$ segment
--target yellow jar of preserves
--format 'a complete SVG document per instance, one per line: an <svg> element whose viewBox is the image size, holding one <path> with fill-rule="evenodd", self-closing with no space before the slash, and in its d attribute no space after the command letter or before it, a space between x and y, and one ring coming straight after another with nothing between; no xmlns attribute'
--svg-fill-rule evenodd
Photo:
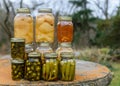
<svg viewBox="0 0 120 86"><path fill-rule="evenodd" d="M36 42L48 42L52 43L54 40L54 17L52 13L52 9L47 9L49 8L45 9L39 9L39 12L37 16L36 17Z"/></svg>
<svg viewBox="0 0 120 86"><path fill-rule="evenodd" d="M26 8L21 8L17 9L17 14L14 19L14 37L17 38L24 38L25 39L27 44L30 43L34 42L33 41L33 19L30 13L30 10Z"/></svg>

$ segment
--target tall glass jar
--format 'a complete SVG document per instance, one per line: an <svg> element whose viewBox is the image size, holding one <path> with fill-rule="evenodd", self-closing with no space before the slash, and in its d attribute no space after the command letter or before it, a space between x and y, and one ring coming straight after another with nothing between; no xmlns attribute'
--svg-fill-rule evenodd
<svg viewBox="0 0 120 86"><path fill-rule="evenodd" d="M54 40L54 17L52 13L52 9L46 8L42 9L39 9L39 12L37 16L36 17L36 42L47 42L52 43Z"/></svg>
<svg viewBox="0 0 120 86"><path fill-rule="evenodd" d="M24 38L25 39L27 44L29 43L29 44L33 42L33 19L30 13L30 10L27 8L21 8L17 9L17 14L14 19L14 37L17 38Z"/></svg>
<svg viewBox="0 0 120 86"><path fill-rule="evenodd" d="M46 42L42 42L44 43L39 43L37 48L36 51L37 52L41 53L41 58L42 64L45 63L44 53L49 53L53 52L52 48L50 47L50 43Z"/></svg>
<svg viewBox="0 0 120 86"><path fill-rule="evenodd" d="M11 38L11 55L12 59L20 59L24 60L25 50L25 39L21 38Z"/></svg>
<svg viewBox="0 0 120 86"><path fill-rule="evenodd" d="M57 47L56 52L58 55L58 61L62 60L61 59L60 53L61 54L63 52L69 52L73 53L73 48L72 50L71 43L69 42L62 42L64 43L60 43L58 49Z"/></svg>
<svg viewBox="0 0 120 86"><path fill-rule="evenodd" d="M45 80L49 81L53 81L58 80L58 63L56 59L57 58L57 54L55 53L46 53L44 54L45 58L45 62L42 67L42 78Z"/></svg>
<svg viewBox="0 0 120 86"><path fill-rule="evenodd" d="M40 74L41 68L40 56L41 55L36 52L32 52L28 54L28 59L25 63L26 67L25 68L26 73L25 74L25 79L32 81L36 81L40 80L41 72Z"/></svg>
<svg viewBox="0 0 120 86"><path fill-rule="evenodd" d="M72 42L73 38L73 27L72 18L67 16L63 16L59 17L59 20L57 26L57 32L58 42L61 42L59 43L64 42Z"/></svg>
<svg viewBox="0 0 120 86"><path fill-rule="evenodd" d="M70 81L74 80L75 76L75 64L76 66L73 53L63 52L65 53L61 53L62 60L60 62L60 70L61 80L66 81Z"/></svg>

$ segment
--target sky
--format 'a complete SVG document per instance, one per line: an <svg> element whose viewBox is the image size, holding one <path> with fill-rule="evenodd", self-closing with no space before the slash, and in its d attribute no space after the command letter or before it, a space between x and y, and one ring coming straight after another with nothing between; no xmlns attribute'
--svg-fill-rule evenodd
<svg viewBox="0 0 120 86"><path fill-rule="evenodd" d="M78 10L80 9L77 9L73 8L71 12L72 4L68 3L69 0L23 0L23 4L24 3L28 5L32 5L33 2L31 1L42 2L45 4L37 8L44 8L48 7L53 9L53 11L54 15L57 11L60 11L60 15L66 15L71 14L77 11ZM94 16L104 18L104 17L101 11L99 10L98 9L95 4L94 2L98 1L96 0L89 0L90 4L88 4L88 7L92 9L93 10L93 14ZM119 4L120 0L109 0L110 4L109 5L109 12L108 10L109 14L110 15L114 15L115 13L116 8ZM105 0L98 0L100 1L100 5L103 6L104 6L103 3ZM12 2L18 3L19 3L20 0L17 0L18 1L16 2L16 0L11 0ZM36 15L37 13L37 11L35 11L34 10L33 15Z"/></svg>

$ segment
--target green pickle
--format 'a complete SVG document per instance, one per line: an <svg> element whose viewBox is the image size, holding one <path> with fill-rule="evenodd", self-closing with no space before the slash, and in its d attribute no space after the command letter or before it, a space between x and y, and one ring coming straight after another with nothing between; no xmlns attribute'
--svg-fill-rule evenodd
<svg viewBox="0 0 120 86"><path fill-rule="evenodd" d="M12 67L12 79L15 80L20 80L24 78L24 60L12 60L11 69Z"/></svg>
<svg viewBox="0 0 120 86"><path fill-rule="evenodd" d="M24 59L25 49L25 40L22 38L11 38L11 57L14 59Z"/></svg>
<svg viewBox="0 0 120 86"><path fill-rule="evenodd" d="M58 80L58 63L56 59L57 58L57 54L55 53L46 53L44 54L45 58L45 62L42 67L42 78L47 81L54 81Z"/></svg>
<svg viewBox="0 0 120 86"><path fill-rule="evenodd" d="M40 56L41 55L35 52L32 52L28 54L28 60L26 60L25 64L26 66L25 71L26 69L25 78L27 80L32 81L36 81L40 80L41 73L40 75L41 67Z"/></svg>
<svg viewBox="0 0 120 86"><path fill-rule="evenodd" d="M60 76L61 74L60 78L61 80L66 81L70 81L74 80L75 74L75 59L74 61L73 56L74 58L73 53L63 52L65 53L61 53L62 60L60 62Z"/></svg>

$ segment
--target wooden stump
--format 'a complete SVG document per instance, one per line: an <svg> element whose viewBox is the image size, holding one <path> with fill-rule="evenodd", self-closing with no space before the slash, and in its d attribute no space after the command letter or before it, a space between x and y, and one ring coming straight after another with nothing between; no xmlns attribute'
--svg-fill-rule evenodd
<svg viewBox="0 0 120 86"><path fill-rule="evenodd" d="M0 86L2 85L6 85L11 86L11 85L30 86L108 86L110 83L112 79L112 75L110 70L104 66L101 65L96 63L85 61L80 60L76 60L76 72L75 79L76 80L67 82L61 81L50 82L44 81L36 81L32 82L24 80L17 81L13 81L11 77L11 66L10 59L8 58L1 58L0 61Z"/></svg>

